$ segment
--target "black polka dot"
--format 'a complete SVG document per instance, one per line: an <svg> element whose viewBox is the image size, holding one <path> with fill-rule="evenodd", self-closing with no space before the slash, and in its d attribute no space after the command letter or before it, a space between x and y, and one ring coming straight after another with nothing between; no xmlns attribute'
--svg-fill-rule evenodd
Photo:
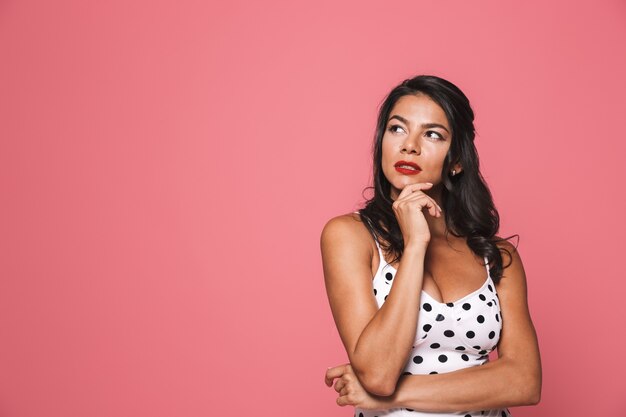
<svg viewBox="0 0 626 417"><path fill-rule="evenodd" d="M493 305L491 301L486 304L491 307Z"/></svg>
<svg viewBox="0 0 626 417"><path fill-rule="evenodd" d="M481 346L477 345L473 346L473 348L477 350L481 350Z"/></svg>
<svg viewBox="0 0 626 417"><path fill-rule="evenodd" d="M444 330L444 335L447 337L452 337L456 334L451 330L446 330L445 332Z"/></svg>
<svg viewBox="0 0 626 417"><path fill-rule="evenodd" d="M460 317L456 319L458 320L456 321L460 321Z"/></svg>
<svg viewBox="0 0 626 417"><path fill-rule="evenodd" d="M499 321L499 316L497 312L495 316L497 322L498 321L499 323L500 319Z"/></svg>
<svg viewBox="0 0 626 417"><path fill-rule="evenodd" d="M385 295L384 299L386 302L386 300L388 296L389 295Z"/></svg>
<svg viewBox="0 0 626 417"><path fill-rule="evenodd" d="M417 364L421 364L423 362L423 358L420 356L418 355L413 358L413 362Z"/></svg>
<svg viewBox="0 0 626 417"><path fill-rule="evenodd" d="M458 346L454 349L460 351L464 351L465 349L466 348L462 346Z"/></svg>
<svg viewBox="0 0 626 417"><path fill-rule="evenodd" d="M464 354L462 354L461 357L464 361L468 361L469 359L468 355Z"/></svg>
<svg viewBox="0 0 626 417"><path fill-rule="evenodd" d="M410 372L406 371L401 375L414 375Z"/></svg>
<svg viewBox="0 0 626 417"><path fill-rule="evenodd" d="M471 306L469 303L464 303L462 306L463 309L466 310L470 310Z"/></svg>
<svg viewBox="0 0 626 417"><path fill-rule="evenodd" d="M430 348L435 349L436 349L440 347L440 344L438 343L434 343L430 345Z"/></svg>
<svg viewBox="0 0 626 417"><path fill-rule="evenodd" d="M446 361L448 360L447 356L442 354L443 355L439 355L438 360L442 363L448 362Z"/></svg>
<svg viewBox="0 0 626 417"><path fill-rule="evenodd" d="M492 299L493 303L497 305L497 303L496 299Z"/></svg>
<svg viewBox="0 0 626 417"><path fill-rule="evenodd" d="M428 374L438 374L438 372L437 371L433 371Z"/></svg>
<svg viewBox="0 0 626 417"><path fill-rule="evenodd" d="M376 294L377 296L377 289L374 288L373 291L375 296Z"/></svg>
<svg viewBox="0 0 626 417"><path fill-rule="evenodd" d="M432 325L428 324L425 324L423 327L423 329L426 333L427 332L432 328Z"/></svg>
<svg viewBox="0 0 626 417"><path fill-rule="evenodd" d="M392 281L393 277L392 273L388 272L385 275L386 280L390 281L391 279Z"/></svg>
<svg viewBox="0 0 626 417"><path fill-rule="evenodd" d="M488 336L490 338L488 339L493 339L495 336L495 332L493 331L491 331Z"/></svg>
<svg viewBox="0 0 626 417"><path fill-rule="evenodd" d="M415 410L407 408L405 410L412 412Z"/></svg>
<svg viewBox="0 0 626 417"><path fill-rule="evenodd" d="M450 302L445 304L449 307L453 307L454 305L454 304Z"/></svg>
<svg viewBox="0 0 626 417"><path fill-rule="evenodd" d="M479 297L482 301L486 301L486 297L482 294L480 294Z"/></svg>
<svg viewBox="0 0 626 417"><path fill-rule="evenodd" d="M484 316L482 315L478 315L477 318L478 323L483 323L485 320Z"/></svg>
<svg viewBox="0 0 626 417"><path fill-rule="evenodd" d="M489 283L488 285L488 289L492 292L493 292L493 289L491 285Z"/></svg>
<svg viewBox="0 0 626 417"><path fill-rule="evenodd" d="M446 318L441 314L439 314L437 315L435 320L438 321L442 321Z"/></svg>
<svg viewBox="0 0 626 417"><path fill-rule="evenodd" d="M486 354L488 352L485 350L480 350L478 353L482 355Z"/></svg>
<svg viewBox="0 0 626 417"><path fill-rule="evenodd" d="M467 414L463 417L473 417L469 414Z"/></svg>
<svg viewBox="0 0 626 417"><path fill-rule="evenodd" d="M361 411L359 414L359 417L364 417L363 413Z"/></svg>
<svg viewBox="0 0 626 417"><path fill-rule="evenodd" d="M423 309L426 311L430 312L432 310L432 306L428 303L424 303L423 305Z"/></svg>
<svg viewBox="0 0 626 417"><path fill-rule="evenodd" d="M472 338L474 338L475 334L473 331L468 331L467 333L466 331L466 336L471 339Z"/></svg>

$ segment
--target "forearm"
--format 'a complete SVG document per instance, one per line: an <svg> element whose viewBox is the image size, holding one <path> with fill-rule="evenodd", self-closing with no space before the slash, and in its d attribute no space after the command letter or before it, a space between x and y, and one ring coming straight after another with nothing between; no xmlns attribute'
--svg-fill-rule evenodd
<svg viewBox="0 0 626 417"><path fill-rule="evenodd" d="M351 362L359 378L370 388L375 387L373 391L382 395L386 391L392 393L396 382L405 365L415 339L421 291L423 282L424 260L427 245L407 246L404 252L387 299L370 321L361 334L355 348Z"/></svg>
<svg viewBox="0 0 626 417"><path fill-rule="evenodd" d="M399 379L396 390L392 396L380 398L385 408L401 407L426 412L455 412L468 410L483 410L515 406L536 404L537 400L535 396L536 378L524 370L524 366L519 366L504 358L480 365L447 373L428 375L411 375L403 376Z"/></svg>

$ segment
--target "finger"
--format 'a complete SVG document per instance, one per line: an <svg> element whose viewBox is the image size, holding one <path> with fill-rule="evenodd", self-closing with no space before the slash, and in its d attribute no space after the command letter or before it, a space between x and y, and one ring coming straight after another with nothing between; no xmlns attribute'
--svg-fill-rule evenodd
<svg viewBox="0 0 626 417"><path fill-rule="evenodd" d="M426 208L430 215L436 218L440 210L439 207L433 199L431 198L425 197L427 198L421 198L418 200L420 205L421 205L421 209Z"/></svg>
<svg viewBox="0 0 626 417"><path fill-rule="evenodd" d="M347 396L339 396L336 401L337 404L342 407L350 404L348 402L347 400Z"/></svg>
<svg viewBox="0 0 626 417"><path fill-rule="evenodd" d="M407 204L410 202L415 202L420 205L420 210L426 207L431 215L436 218L442 211L440 207L434 199L422 193L416 194L407 196L402 202L397 204Z"/></svg>
<svg viewBox="0 0 626 417"><path fill-rule="evenodd" d="M411 192L411 193L404 196L400 198L400 197L395 200L393 204L393 208L397 210L397 207L400 203L408 201L412 201L416 198L423 196L425 196L430 199L431 199L433 203L436 207L438 212L442 212L443 211L440 205L431 197L426 194L422 192L419 192L422 190L415 190Z"/></svg>
<svg viewBox="0 0 626 417"><path fill-rule="evenodd" d="M428 183L424 182L425 183L418 183L406 185L402 190L398 196L397 201L401 198L406 195L409 195L415 191L419 191L423 189L428 189L432 187L433 185L432 183Z"/></svg>
<svg viewBox="0 0 626 417"><path fill-rule="evenodd" d="M328 387L332 386L333 380L335 378L341 377L345 372L345 368L346 364L345 364L334 367L328 368L325 375L325 382Z"/></svg>
<svg viewBox="0 0 626 417"><path fill-rule="evenodd" d="M336 384L335 382L334 389L338 392L340 392L342 388L346 385L342 378L338 379L337 378Z"/></svg>
<svg viewBox="0 0 626 417"><path fill-rule="evenodd" d="M436 217L439 210L438 205L431 199L424 199L426 200L422 200L423 206L421 207L426 208L431 216Z"/></svg>
<svg viewBox="0 0 626 417"><path fill-rule="evenodd" d="M415 192L405 197L402 201L404 202L408 201L412 201L416 199L425 198L429 199L439 211L442 211L441 206L431 197L423 193L419 193Z"/></svg>

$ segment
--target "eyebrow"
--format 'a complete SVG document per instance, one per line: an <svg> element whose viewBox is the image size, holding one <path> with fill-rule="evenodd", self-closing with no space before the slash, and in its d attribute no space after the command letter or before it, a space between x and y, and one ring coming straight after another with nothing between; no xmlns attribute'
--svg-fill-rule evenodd
<svg viewBox="0 0 626 417"><path fill-rule="evenodd" d="M440 128L444 130L449 133L449 130L444 126L440 124L436 123L423 123L425 124L421 124L422 128ZM397 115L394 115L389 118L389 122L392 119L397 119L407 125L410 125L409 121L405 118L401 116Z"/></svg>

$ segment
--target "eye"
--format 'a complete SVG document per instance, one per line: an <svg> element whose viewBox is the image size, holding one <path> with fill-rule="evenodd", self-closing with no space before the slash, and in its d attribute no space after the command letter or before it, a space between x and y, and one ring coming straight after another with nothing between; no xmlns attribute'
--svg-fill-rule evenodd
<svg viewBox="0 0 626 417"><path fill-rule="evenodd" d="M428 135L432 133L433 133L437 136L434 136L438 139L443 140L444 138L441 134L435 131L430 130L425 133Z"/></svg>
<svg viewBox="0 0 626 417"><path fill-rule="evenodd" d="M394 124L395 125L391 125L387 130L393 133L397 133L398 132L394 129L398 128L404 131L404 130L400 125Z"/></svg>

